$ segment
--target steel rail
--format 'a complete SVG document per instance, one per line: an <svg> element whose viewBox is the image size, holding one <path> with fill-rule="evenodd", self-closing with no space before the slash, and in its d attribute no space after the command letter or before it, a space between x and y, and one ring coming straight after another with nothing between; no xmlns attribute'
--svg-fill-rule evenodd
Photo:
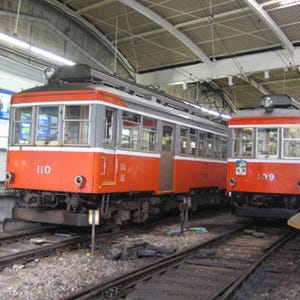
<svg viewBox="0 0 300 300"><path fill-rule="evenodd" d="M243 272L235 282L228 287L222 291L221 291L216 295L213 297L209 299L212 300L223 300L228 299L249 276L251 274L260 266L262 262L281 246L284 244L291 238L295 235L300 233L298 231L294 231L284 236L280 239L276 241L273 245L271 245L269 250L261 257L249 268Z"/></svg>
<svg viewBox="0 0 300 300"><path fill-rule="evenodd" d="M111 295L112 293L116 296L120 297L126 294L126 290L133 286L138 282L145 280L153 276L153 275L161 273L182 263L184 260L202 247L212 243L223 239L237 232L245 229L249 224L230 231L224 234L221 234L214 238L207 241L201 243L196 246L191 247L184 251L177 254L172 255L166 258L162 259L155 263L140 269L136 271L131 272L123 276L116 279L111 280L105 283L96 284L61 298L61 300L86 299L100 295Z"/></svg>

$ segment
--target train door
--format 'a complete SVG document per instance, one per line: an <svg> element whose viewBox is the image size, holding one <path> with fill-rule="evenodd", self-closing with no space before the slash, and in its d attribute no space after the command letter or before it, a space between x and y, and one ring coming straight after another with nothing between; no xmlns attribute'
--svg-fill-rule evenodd
<svg viewBox="0 0 300 300"><path fill-rule="evenodd" d="M116 153L115 148L116 150L116 110L108 108L106 108L104 115L104 127L103 142L103 146L104 150L101 157L101 161L102 167L101 169L102 185L112 185L116 183L117 167L118 165Z"/></svg>
<svg viewBox="0 0 300 300"><path fill-rule="evenodd" d="M162 192L173 191L173 186L174 154L174 142L175 130L175 126L171 124L162 122L162 147L161 151L160 174L160 191Z"/></svg>

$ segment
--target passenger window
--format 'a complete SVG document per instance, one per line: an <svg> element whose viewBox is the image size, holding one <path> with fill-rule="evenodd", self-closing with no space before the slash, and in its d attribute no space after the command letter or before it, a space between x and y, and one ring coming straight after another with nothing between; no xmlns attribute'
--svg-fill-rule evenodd
<svg viewBox="0 0 300 300"><path fill-rule="evenodd" d="M180 154L184 154L184 155L188 154L189 150L189 132L188 128L181 128L180 131Z"/></svg>
<svg viewBox="0 0 300 300"><path fill-rule="evenodd" d="M207 132L207 147L206 156L209 158L213 158L213 154L214 142L214 137L213 133Z"/></svg>
<svg viewBox="0 0 300 300"><path fill-rule="evenodd" d="M14 127L13 140L13 144L17 145L24 144L32 144L32 125L33 121L32 119L33 111L32 107L18 107L20 108L15 108L14 113Z"/></svg>
<svg viewBox="0 0 300 300"><path fill-rule="evenodd" d="M277 157L278 153L278 129L276 128L258 128L257 131L257 157L259 158L263 157L264 158L272 158Z"/></svg>
<svg viewBox="0 0 300 300"><path fill-rule="evenodd" d="M198 134L198 156L203 157L203 158L206 157L206 143L207 145L206 136L206 132L202 131L199 131Z"/></svg>
<svg viewBox="0 0 300 300"><path fill-rule="evenodd" d="M85 105L69 105L65 106L64 123L64 138L63 142L64 144L87 145L89 141L89 106Z"/></svg>
<svg viewBox="0 0 300 300"><path fill-rule="evenodd" d="M299 158L300 156L300 128L283 128L283 158Z"/></svg>
<svg viewBox="0 0 300 300"><path fill-rule="evenodd" d="M253 128L234 128L232 133L233 137L233 157L241 158L248 157L253 157Z"/></svg>
<svg viewBox="0 0 300 300"><path fill-rule="evenodd" d="M190 149L189 154L193 156L195 156L197 154L196 151L196 130L192 128L190 128Z"/></svg>
<svg viewBox="0 0 300 300"><path fill-rule="evenodd" d="M141 149L145 151L155 151L156 140L157 136L157 121L154 119L146 117L143 117L142 128L142 142Z"/></svg>
<svg viewBox="0 0 300 300"><path fill-rule="evenodd" d="M103 146L107 148L112 148L114 145L114 128L115 116L115 112L114 110L106 109L105 113L104 126L104 137Z"/></svg>
<svg viewBox="0 0 300 300"><path fill-rule="evenodd" d="M137 150L138 148L138 144L140 133L140 117L139 115L128 112L123 112L122 121L122 129L121 144L121 148L124 148Z"/></svg>
<svg viewBox="0 0 300 300"><path fill-rule="evenodd" d="M36 143L38 145L58 145L58 131L59 111L59 107L57 106L49 106L45 107L39 107L38 109L37 118L37 122Z"/></svg>
<svg viewBox="0 0 300 300"><path fill-rule="evenodd" d="M224 137L216 135L215 138L215 158L220 159L225 159L226 157L226 139Z"/></svg>

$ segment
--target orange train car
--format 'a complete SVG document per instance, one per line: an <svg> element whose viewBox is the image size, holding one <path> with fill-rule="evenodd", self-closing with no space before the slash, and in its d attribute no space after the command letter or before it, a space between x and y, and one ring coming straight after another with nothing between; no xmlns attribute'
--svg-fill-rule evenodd
<svg viewBox="0 0 300 300"><path fill-rule="evenodd" d="M287 219L300 211L300 122L299 103L286 95L268 95L260 100L260 108L245 110L232 117L228 123L229 129L229 151L227 177L227 189L235 214L242 216L260 218L270 218Z"/></svg>
<svg viewBox="0 0 300 300"><path fill-rule="evenodd" d="M112 224L121 224L128 221L141 222L156 214L162 209L170 209L177 206L184 196L191 196L193 208L204 203L218 202L225 190L226 179L227 129L225 124L209 120L204 113L192 105L167 96L156 91L89 68L85 65L76 65L72 67L63 67L52 73L46 85L21 92L12 96L9 142L7 158L6 186L18 191L18 200L13 211L14 218L41 222L85 226L89 223L87 213L89 209L100 209L101 219Z"/></svg>

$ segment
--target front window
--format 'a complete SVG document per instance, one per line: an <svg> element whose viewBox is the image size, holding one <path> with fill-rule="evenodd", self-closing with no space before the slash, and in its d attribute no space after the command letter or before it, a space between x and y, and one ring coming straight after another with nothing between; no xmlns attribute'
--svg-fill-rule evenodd
<svg viewBox="0 0 300 300"><path fill-rule="evenodd" d="M234 128L233 131L233 157L243 158L244 157L253 157L253 128Z"/></svg>
<svg viewBox="0 0 300 300"><path fill-rule="evenodd" d="M278 129L276 128L258 128L257 131L257 157L260 158L273 158L278 156Z"/></svg>
<svg viewBox="0 0 300 300"><path fill-rule="evenodd" d="M15 108L14 119L14 131L13 144L20 145L20 144L24 145L28 144L32 144L32 127L33 119L32 121L33 113L32 107L21 107L19 108Z"/></svg>
<svg viewBox="0 0 300 300"><path fill-rule="evenodd" d="M37 123L36 144L39 145L58 145L58 135L59 107L57 106L46 106L44 107L40 107L38 108L37 119Z"/></svg>
<svg viewBox="0 0 300 300"><path fill-rule="evenodd" d="M300 128L283 128L283 158L299 158L300 156Z"/></svg>
<svg viewBox="0 0 300 300"><path fill-rule="evenodd" d="M63 144L69 144L84 145L88 144L89 140L89 106L85 105L69 105L65 106L64 129L64 137Z"/></svg>

